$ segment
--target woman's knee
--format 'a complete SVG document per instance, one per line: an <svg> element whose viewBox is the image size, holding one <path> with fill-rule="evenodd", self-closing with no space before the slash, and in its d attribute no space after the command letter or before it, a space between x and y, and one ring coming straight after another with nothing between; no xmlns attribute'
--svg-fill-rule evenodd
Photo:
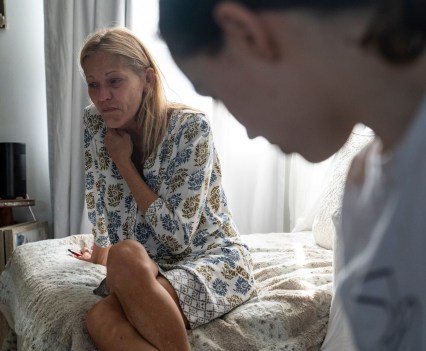
<svg viewBox="0 0 426 351"><path fill-rule="evenodd" d="M107 263L107 268L114 267L118 265L127 269L131 269L135 262L139 262L142 263L150 259L145 249L141 244L134 240L124 240L112 246L109 251Z"/></svg>
<svg viewBox="0 0 426 351"><path fill-rule="evenodd" d="M154 278L158 275L158 267L150 257L143 246L135 240L124 240L112 246L109 252L107 263L107 284L110 291L115 291L116 289L126 285L136 280L140 281L144 281L145 279Z"/></svg>

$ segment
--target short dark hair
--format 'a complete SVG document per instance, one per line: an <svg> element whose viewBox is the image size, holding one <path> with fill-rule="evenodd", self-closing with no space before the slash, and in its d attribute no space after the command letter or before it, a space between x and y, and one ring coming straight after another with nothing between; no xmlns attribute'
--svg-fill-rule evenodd
<svg viewBox="0 0 426 351"><path fill-rule="evenodd" d="M326 12L331 12L350 8L365 7L369 6L374 11L372 21L365 34L360 40L361 46L375 48L387 60L394 63L410 62L419 56L426 44L426 0L233 0L254 11L270 10L274 9L281 10L288 8L298 8ZM160 17L159 26L160 34L169 46L172 54L183 57L202 52L213 55L219 52L223 44L223 33L213 17L213 12L218 3L228 0L160 0Z"/></svg>

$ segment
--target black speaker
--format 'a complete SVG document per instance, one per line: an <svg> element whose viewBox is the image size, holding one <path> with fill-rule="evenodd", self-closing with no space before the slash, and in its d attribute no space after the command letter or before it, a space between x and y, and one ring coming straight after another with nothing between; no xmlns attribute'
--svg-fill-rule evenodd
<svg viewBox="0 0 426 351"><path fill-rule="evenodd" d="M15 199L19 197L26 198L27 193L26 184L26 145L22 143L0 143L0 198L4 200Z"/></svg>

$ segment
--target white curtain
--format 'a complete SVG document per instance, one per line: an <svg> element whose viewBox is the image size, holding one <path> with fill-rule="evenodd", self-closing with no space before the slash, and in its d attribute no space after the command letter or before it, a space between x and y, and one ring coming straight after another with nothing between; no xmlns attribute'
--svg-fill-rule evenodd
<svg viewBox="0 0 426 351"><path fill-rule="evenodd" d="M54 236L61 237L80 232L84 202L84 182L82 144L82 118L83 108L89 104L86 87L79 70L78 53L86 37L95 30L104 27L118 25L129 25L129 14L131 10L131 1L121 0L45 0L44 5L47 102L49 151L50 176L51 182Z"/></svg>
<svg viewBox="0 0 426 351"><path fill-rule="evenodd" d="M273 232L284 231L287 223L285 198L286 190L287 176L285 171L288 166L288 158L277 148L271 145L264 138L257 138L251 141L247 136L246 129L230 114L222 104L217 102L213 107L211 119L215 142L221 161L224 185L230 206L241 233L245 234L257 232Z"/></svg>
<svg viewBox="0 0 426 351"><path fill-rule="evenodd" d="M278 147L272 145L263 138L249 139L245 129L226 109L222 104L215 102L212 113L212 123L215 140L220 154L224 177L224 184L235 219L242 234L261 232L287 232L296 230L310 230L315 212L315 204L321 193L324 177L328 168L329 160L317 164L309 163L297 154L291 155L284 155Z"/></svg>

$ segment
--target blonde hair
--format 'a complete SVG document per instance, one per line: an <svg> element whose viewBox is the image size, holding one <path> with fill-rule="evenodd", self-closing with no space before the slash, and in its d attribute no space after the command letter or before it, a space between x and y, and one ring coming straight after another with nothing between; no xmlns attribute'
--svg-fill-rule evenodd
<svg viewBox="0 0 426 351"><path fill-rule="evenodd" d="M118 55L123 59L123 63L137 74L142 75L148 67L153 69L153 83L150 88L144 94L141 105L137 113L137 124L141 129L142 137L140 154L142 163L143 163L157 147L160 143L166 131L168 123L169 110L181 107L187 107L179 104L169 103L166 98L161 77L161 73L152 56L140 40L129 30L125 28L115 27L100 30L89 36L80 52L80 65L82 69L86 58L99 51L102 51Z"/></svg>

